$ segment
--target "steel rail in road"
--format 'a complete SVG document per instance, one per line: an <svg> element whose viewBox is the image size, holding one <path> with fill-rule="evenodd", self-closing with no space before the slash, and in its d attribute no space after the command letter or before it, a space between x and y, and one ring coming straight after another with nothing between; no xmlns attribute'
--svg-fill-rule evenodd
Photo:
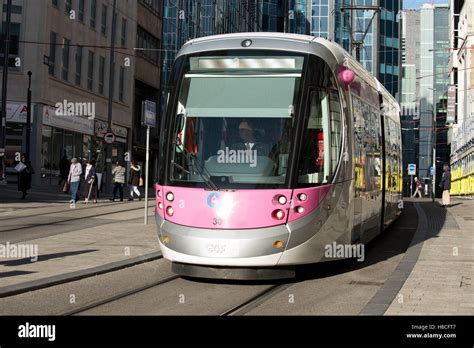
<svg viewBox="0 0 474 348"><path fill-rule="evenodd" d="M93 215L82 216L80 217L65 218L57 221L44 223L37 223L33 225L29 226L3 230L0 230L0 234L6 232L11 232L20 230L24 230L41 227L42 226L46 226L55 225L61 223L73 221L86 219L100 217L100 216L111 215L123 212L128 212L136 210L141 210L144 208L140 206L140 207L136 208L132 208L124 209ZM154 208L153 206L149 208Z"/></svg>

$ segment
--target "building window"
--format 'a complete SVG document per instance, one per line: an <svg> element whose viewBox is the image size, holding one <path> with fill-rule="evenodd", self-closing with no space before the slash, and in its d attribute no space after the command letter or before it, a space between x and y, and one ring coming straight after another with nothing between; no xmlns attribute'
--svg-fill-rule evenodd
<svg viewBox="0 0 474 348"><path fill-rule="evenodd" d="M15 60L19 55L19 45L20 27L20 23L11 23L10 30L10 41L8 62L9 68L18 69L15 64ZM3 43L5 39L5 35L4 30L6 26L4 21L1 28L0 45L0 57L1 67L3 67L4 57L4 45Z"/></svg>
<svg viewBox="0 0 474 348"><path fill-rule="evenodd" d="M72 9L71 0L65 0L65 14L69 16Z"/></svg>
<svg viewBox="0 0 474 348"><path fill-rule="evenodd" d="M78 0L78 7L79 15L78 17L79 21L83 23L84 21L84 1L86 0Z"/></svg>
<svg viewBox="0 0 474 348"><path fill-rule="evenodd" d="M121 45L124 46L126 45L126 38L127 20L124 18L122 18L121 36Z"/></svg>
<svg viewBox="0 0 474 348"><path fill-rule="evenodd" d="M138 50L137 53L138 55L149 59L156 64L159 64L159 52L160 44L158 39L148 32L139 26L137 28L137 48L142 48L145 50Z"/></svg>
<svg viewBox="0 0 474 348"><path fill-rule="evenodd" d="M50 32L50 36L49 55L49 61L48 70L49 74L54 76L55 70L55 62L56 50L57 34L54 32Z"/></svg>
<svg viewBox="0 0 474 348"><path fill-rule="evenodd" d="M125 69L122 65L120 68L119 81L119 100L123 102L124 100L124 75Z"/></svg>
<svg viewBox="0 0 474 348"><path fill-rule="evenodd" d="M90 24L90 27L94 29L95 29L96 23L96 6L97 8L96 0L91 0Z"/></svg>
<svg viewBox="0 0 474 348"><path fill-rule="evenodd" d="M93 79L94 61L94 52L90 51L88 53L88 77L87 88L90 90L94 89L93 88Z"/></svg>
<svg viewBox="0 0 474 348"><path fill-rule="evenodd" d="M161 8L161 6L162 0L140 0L140 3L154 12L159 15Z"/></svg>
<svg viewBox="0 0 474 348"><path fill-rule="evenodd" d="M107 7L106 5L102 5L102 12L101 31L103 35L106 35L107 21Z"/></svg>
<svg viewBox="0 0 474 348"><path fill-rule="evenodd" d="M16 5L12 5L11 8L11 13L14 14L22 14L22 6ZM7 11L7 4L3 5L3 12L6 13Z"/></svg>
<svg viewBox="0 0 474 348"><path fill-rule="evenodd" d="M80 46L79 45L76 49L76 66L75 81L76 85L80 86L81 84L82 63L82 47Z"/></svg>
<svg viewBox="0 0 474 348"><path fill-rule="evenodd" d="M69 66L69 56L70 40L63 38L62 58L62 79L67 81L68 80Z"/></svg>
<svg viewBox="0 0 474 348"><path fill-rule="evenodd" d="M105 70L105 58L101 56L99 58L99 79L98 90L100 94L104 94L104 88Z"/></svg>

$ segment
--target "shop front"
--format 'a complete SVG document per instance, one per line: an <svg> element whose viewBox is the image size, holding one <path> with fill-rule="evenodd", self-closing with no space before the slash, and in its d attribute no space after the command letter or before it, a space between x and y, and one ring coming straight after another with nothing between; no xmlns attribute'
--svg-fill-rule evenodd
<svg viewBox="0 0 474 348"><path fill-rule="evenodd" d="M68 169L70 160L75 157L84 165L86 160L93 157L93 149L94 121L82 116L66 116L56 115L56 108L49 106L43 106L43 115L41 149L41 184L58 185L61 178L61 170L64 174Z"/></svg>

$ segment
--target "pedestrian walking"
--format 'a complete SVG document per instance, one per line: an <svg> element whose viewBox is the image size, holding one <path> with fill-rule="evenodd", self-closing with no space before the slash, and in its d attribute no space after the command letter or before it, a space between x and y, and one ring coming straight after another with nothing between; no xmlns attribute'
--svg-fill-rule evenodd
<svg viewBox="0 0 474 348"><path fill-rule="evenodd" d="M26 153L21 155L21 160L19 164L21 168L18 174L18 190L22 192L21 200L26 200L27 191L31 188L32 174L34 174L34 171L30 161Z"/></svg>
<svg viewBox="0 0 474 348"><path fill-rule="evenodd" d="M116 166L112 171L114 186L113 194L113 198L109 200L113 201L117 198L117 194L119 191L120 197L119 195L121 203L123 200L123 185L125 184L125 180L126 168L119 162L117 162Z"/></svg>
<svg viewBox="0 0 474 348"><path fill-rule="evenodd" d="M78 162L77 158L72 158L68 177L68 182L70 186L70 188L69 192L71 196L71 200L70 201L71 207L75 207L75 203L76 203L78 199L77 194L79 188L82 172L82 167L80 163Z"/></svg>
<svg viewBox="0 0 474 348"><path fill-rule="evenodd" d="M442 206L445 207L449 207L450 203L450 195L451 181L451 177L449 165L445 164L443 167L443 172L441 180L439 185L442 190L443 190L442 195Z"/></svg>
<svg viewBox="0 0 474 348"><path fill-rule="evenodd" d="M86 165L85 172L85 189L83 193L85 198L83 204L87 204L90 198L94 199L93 204L97 203L97 190L98 184L95 165L95 160L88 160Z"/></svg>
<svg viewBox="0 0 474 348"><path fill-rule="evenodd" d="M419 181L417 177L414 178L415 184L416 189L412 197L413 199L418 193L420 199L421 197L422 199L422 192L421 194L422 185L420 181Z"/></svg>
<svg viewBox="0 0 474 348"><path fill-rule="evenodd" d="M131 166L129 176L129 182L130 196L129 201L133 201L134 200L133 195L135 193L140 201L141 199L141 195L138 187L140 186L140 174L141 168L137 161L133 160L131 164Z"/></svg>
<svg viewBox="0 0 474 348"><path fill-rule="evenodd" d="M70 164L68 159L67 158L66 152L65 150L62 158L61 158L59 163L60 179L58 183L59 186L62 187L66 181L67 181L69 172Z"/></svg>

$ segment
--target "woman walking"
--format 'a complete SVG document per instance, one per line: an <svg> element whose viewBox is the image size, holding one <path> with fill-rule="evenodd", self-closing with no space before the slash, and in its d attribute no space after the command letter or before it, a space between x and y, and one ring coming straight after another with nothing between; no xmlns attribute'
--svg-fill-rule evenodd
<svg viewBox="0 0 474 348"><path fill-rule="evenodd" d="M450 203L450 191L449 193L451 186L451 176L450 172L449 165L445 164L443 167L444 171L439 185L443 191L442 194L442 206L445 207L449 207Z"/></svg>
<svg viewBox="0 0 474 348"><path fill-rule="evenodd" d="M421 197L422 199L422 192L421 194L422 185L420 181L419 181L417 177L415 177L414 182L415 180L415 185L416 189L412 197L413 199L418 193L420 199Z"/></svg>
<svg viewBox="0 0 474 348"><path fill-rule="evenodd" d="M95 165L95 161L93 160L88 160L87 163L85 171L85 190L83 194L85 198L84 202L82 203L87 204L89 200L89 198L93 198L94 200L93 204L97 203L97 187L98 187L96 171Z"/></svg>
<svg viewBox="0 0 474 348"><path fill-rule="evenodd" d="M70 186L70 190L69 191L71 195L71 201L70 199L71 207L75 207L75 204L77 200L78 199L77 194L79 188L82 172L82 167L80 163L79 164L77 158L72 158L68 178L68 182Z"/></svg>
<svg viewBox="0 0 474 348"><path fill-rule="evenodd" d="M140 172L141 168L137 161L133 160L131 164L129 179L130 197L127 201L132 201L134 200L133 195L134 191L140 201L141 197L140 192L138 187L140 184Z"/></svg>
<svg viewBox="0 0 474 348"><path fill-rule="evenodd" d="M125 184L125 180L126 168L122 166L123 165L119 162L118 161L116 167L112 170L114 184L113 197L110 201L115 201L115 200L117 196L117 191L119 191L120 195L120 200L122 203L123 199L123 185Z"/></svg>
<svg viewBox="0 0 474 348"><path fill-rule="evenodd" d="M21 159L21 163L25 166L23 170L21 170L18 174L18 190L22 192L22 195L21 200L25 200L27 194L27 190L31 189L32 174L34 174L34 171L30 161L29 160L27 154L22 154Z"/></svg>

